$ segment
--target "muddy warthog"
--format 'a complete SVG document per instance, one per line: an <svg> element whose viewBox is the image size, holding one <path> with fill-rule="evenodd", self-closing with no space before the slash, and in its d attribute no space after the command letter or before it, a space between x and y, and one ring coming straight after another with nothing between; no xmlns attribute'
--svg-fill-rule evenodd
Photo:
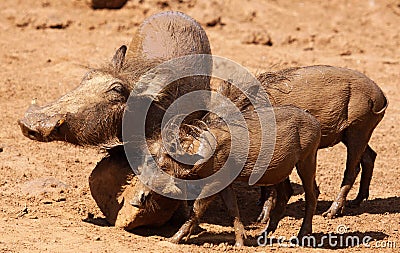
<svg viewBox="0 0 400 253"><path fill-rule="evenodd" d="M123 151L112 150L112 154L103 158L96 166L89 178L90 191L95 201L109 223L123 229L128 230L144 225L149 226L158 226L162 225L172 217L180 204L177 200L170 199L160 195L155 195L147 205L141 208L130 205L130 200L136 196L136 191L141 189L141 186L135 187L139 180L134 174L129 164Z"/></svg>
<svg viewBox="0 0 400 253"><path fill-rule="evenodd" d="M358 195L351 203L356 206L369 197L369 187L372 176L376 154L368 143L374 129L382 119L388 104L387 99L380 88L370 79L363 74L354 70L329 66L308 66L310 67L292 68L279 71L260 74L257 78L269 94L270 100L273 105L294 105L308 111L317 118L321 125L322 133L319 149L333 146L340 142L344 143L347 148L347 157L346 168L340 191L330 208L323 215L330 218L342 213L347 195L355 180L360 170L360 162L362 167L360 187ZM268 221L269 212L264 209L259 219L265 222ZM265 200L264 191L262 190L261 202Z"/></svg>
<svg viewBox="0 0 400 253"><path fill-rule="evenodd" d="M247 124L250 143L247 157L241 153L231 155L233 137L238 142L240 147L244 147L247 140L244 136L239 135L232 136L230 131L234 128L243 129L242 125L229 126L220 118L211 113L207 114L203 119L201 124L202 128L194 126L182 127L180 136L184 139L175 140L184 146L192 148L192 152L185 153L184 156L210 157L207 161L190 166L179 162L172 158L169 153L176 154L176 145L171 145L171 149L162 145L161 137L148 141L149 151L154 158L158 167L174 177L188 179L198 179L208 177L221 170L230 155L230 165L245 163L239 175L235 180L244 181L248 180L257 160L260 159L259 154L261 143L261 126L256 111L250 106L243 106L242 101L232 100L242 110L242 114ZM315 117L301 109L291 106L267 107L268 114L274 113L276 121L276 139L272 158L265 172L256 184L261 185L271 185L279 183L285 180L296 166L305 190L306 206L305 217L298 236L303 236L312 233L312 218L316 207L318 191L315 187L316 156L321 134L320 124ZM189 219L170 240L178 244L184 236L189 237L192 230L216 195L208 196L207 192L222 182L216 181L205 185L195 202ZM223 200L234 223L236 242L237 247L243 245L245 234L244 228L240 220L236 197L230 184L219 193ZM149 197L157 194L150 190L146 185L142 184L143 190L135 192L139 195L131 202L136 206L144 205ZM153 170L147 161L138 166L139 171ZM215 149L203 148L210 145L209 143L214 143ZM157 185L157 179L154 179L153 184ZM229 114L223 118L233 116ZM203 198L204 194L209 197Z"/></svg>
<svg viewBox="0 0 400 253"><path fill-rule="evenodd" d="M126 171L129 165L120 159L126 159L122 146L122 121L128 97L140 77L145 73L161 63L182 56L196 54L211 54L210 46L206 33L196 21L181 12L164 12L149 17L142 23L133 37L128 50L125 46L120 47L116 52L110 64L98 69L91 70L86 74L78 87L54 102L44 106L32 105L25 114L24 118L18 121L23 134L30 139L44 142L55 141L64 141L78 145L93 145L107 148L110 156L104 158L96 167L92 173L89 181L92 195L110 223L128 229L142 225L157 225L166 221L173 214L174 202L170 201L164 205L163 199L157 199L157 205L163 209L134 209L131 205L123 205L121 198L128 196L134 189L134 185L124 182L134 174ZM181 79L172 83L162 91L164 95L151 105L149 112L151 116L146 123L148 131L157 130L165 109L174 100L181 95L194 90L209 90L209 76L194 76ZM211 73L212 62L206 60L202 66L191 66L205 69L204 73ZM155 210L157 210L157 218L146 218ZM152 87L150 83L144 83L143 91ZM202 117L203 113L192 117ZM206 96L202 102L207 103ZM108 183L103 182L108 179Z"/></svg>
<svg viewBox="0 0 400 253"><path fill-rule="evenodd" d="M133 37L129 50L126 55L127 48L123 46L116 51L111 64L99 69L91 70L86 74L78 87L54 102L44 106L32 105L27 111L24 118L18 121L23 134L30 139L47 142L55 140L64 141L79 145L96 145L111 146L118 145L121 141L122 119L128 97L137 82L142 75L160 63L186 55L201 54L211 54L209 42L205 32L195 20L180 12L164 12L152 16L146 19ZM149 110L149 115L146 126L149 133L157 129L160 123L165 109L178 97L191 91L198 90L209 90L210 77L206 76L192 76L175 81L163 90L163 94L169 94L155 100ZM212 62L208 57L201 65L196 67L204 69L205 73L211 74ZM141 91L144 92L152 87L150 83L141 84ZM193 115L193 118L200 117L205 113ZM204 97L202 103L207 104L207 97Z"/></svg>

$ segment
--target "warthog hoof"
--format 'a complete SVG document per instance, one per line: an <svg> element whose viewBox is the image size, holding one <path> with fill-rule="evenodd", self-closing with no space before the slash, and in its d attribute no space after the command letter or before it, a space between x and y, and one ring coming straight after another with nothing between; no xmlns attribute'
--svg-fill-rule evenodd
<svg viewBox="0 0 400 253"><path fill-rule="evenodd" d="M235 245L234 246L239 248L244 246L244 244L243 240L241 241L236 241Z"/></svg>
<svg viewBox="0 0 400 253"><path fill-rule="evenodd" d="M306 228L302 227L299 232L297 237L299 238L297 239L300 239L304 237L312 234L312 228L308 227Z"/></svg>
<svg viewBox="0 0 400 253"><path fill-rule="evenodd" d="M166 240L168 241L175 244L179 244L180 242L180 238L178 238L176 234L174 236Z"/></svg>
<svg viewBox="0 0 400 253"><path fill-rule="evenodd" d="M334 201L329 209L325 212L322 215L327 218L332 219L339 216L343 214L344 204L345 203L341 202Z"/></svg>
<svg viewBox="0 0 400 253"><path fill-rule="evenodd" d="M258 218L257 217L257 222L261 223L266 224L269 222L270 218L267 212L266 213L264 209L263 209L260 214Z"/></svg>

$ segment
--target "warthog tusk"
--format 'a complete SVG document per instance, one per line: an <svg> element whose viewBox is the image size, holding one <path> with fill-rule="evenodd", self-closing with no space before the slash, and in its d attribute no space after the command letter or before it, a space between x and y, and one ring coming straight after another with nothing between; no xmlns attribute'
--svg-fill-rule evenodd
<svg viewBox="0 0 400 253"><path fill-rule="evenodd" d="M59 120L58 120L56 124L56 127L58 127L62 125L65 121L65 119L63 118Z"/></svg>

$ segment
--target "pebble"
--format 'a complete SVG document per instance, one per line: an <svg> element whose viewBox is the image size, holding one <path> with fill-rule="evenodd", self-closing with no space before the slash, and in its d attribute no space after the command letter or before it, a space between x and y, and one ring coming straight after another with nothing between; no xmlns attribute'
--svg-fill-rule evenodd
<svg viewBox="0 0 400 253"><path fill-rule="evenodd" d="M41 202L44 204L51 204L54 202L51 200L47 199L43 199Z"/></svg>

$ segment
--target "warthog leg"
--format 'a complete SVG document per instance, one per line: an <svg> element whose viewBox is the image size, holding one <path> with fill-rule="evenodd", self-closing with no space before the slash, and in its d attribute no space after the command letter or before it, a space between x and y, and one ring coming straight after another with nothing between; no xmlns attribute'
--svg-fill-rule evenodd
<svg viewBox="0 0 400 253"><path fill-rule="evenodd" d="M364 199L367 200L369 196L369 189L374 167L374 163L377 155L375 151L368 145L362 156L361 161L362 170L361 171L361 178L359 192L357 196L354 200L350 201L349 206L354 207L355 207L359 206Z"/></svg>
<svg viewBox="0 0 400 253"><path fill-rule="evenodd" d="M233 220L234 227L235 233L235 239L236 241L235 246L239 247L244 245L244 238L246 238L244 226L240 220L239 210L235 193L232 186L231 185L227 187L227 188L220 192L220 194L227 209L229 214Z"/></svg>
<svg viewBox="0 0 400 253"><path fill-rule="evenodd" d="M352 128L348 128L345 134L346 135L343 141L347 148L347 156L346 167L343 180L341 186L341 188L336 198L333 202L331 206L322 216L329 218L333 218L338 215L343 213L343 209L345 204L346 198L350 190L353 185L358 174L360 170L360 165L361 159L365 151L372 132L366 133L362 129ZM365 172L364 176L367 178L372 172Z"/></svg>
<svg viewBox="0 0 400 253"><path fill-rule="evenodd" d="M296 166L298 174L301 179L305 193L305 201L306 203L305 214L301 228L299 232L298 237L300 238L307 235L312 233L312 221L314 213L316 208L317 200L317 195L318 191L315 189L316 183L315 184L316 161L316 152L310 154L307 158L302 161L298 162Z"/></svg>
<svg viewBox="0 0 400 253"><path fill-rule="evenodd" d="M186 235L186 240L188 240L193 230L206 210L209 205L215 197L215 195L209 197L201 199L196 199L193 205L193 208L189 218L174 235L170 238L170 242L177 243L179 243Z"/></svg>
<svg viewBox="0 0 400 253"><path fill-rule="evenodd" d="M179 243L186 235L186 240L189 238L193 229L197 224L211 202L212 202L216 195L211 196L203 199L199 198L195 200L191 214L189 220L184 223L181 227L170 240L170 242ZM235 232L236 242L235 246L243 246L243 239L246 237L244 227L240 220L239 210L235 194L231 185L230 185L219 193L223 200L227 208L230 215L234 220L234 226ZM209 190L205 187L201 192Z"/></svg>
<svg viewBox="0 0 400 253"><path fill-rule="evenodd" d="M267 190L265 186L261 186L260 189L260 197L256 203L257 206L261 206L264 205L264 204L266 200L266 198Z"/></svg>
<svg viewBox="0 0 400 253"><path fill-rule="evenodd" d="M286 206L286 205L290 198L293 194L293 190L291 186L289 178L286 179L286 180L276 185L267 187L263 186L259 188L261 188L261 195L264 194L265 201L261 212L256 222L265 223L265 224L270 221L270 217L274 211L277 205L282 205ZM261 196L260 199L263 197Z"/></svg>
<svg viewBox="0 0 400 253"><path fill-rule="evenodd" d="M266 234L273 233L276 229L280 221L283 217L286 211L287 202L288 202L290 198L293 194L293 188L292 188L288 177L285 181L276 185L277 189L277 199L275 207L271 210L270 217L266 231Z"/></svg>
<svg viewBox="0 0 400 253"><path fill-rule="evenodd" d="M275 189L279 186L272 185L274 186L262 187L260 188L262 189L261 194L265 196L260 197L266 199L263 206L262 210L257 220L257 222L265 223L269 223L271 211L275 208L277 200L277 189Z"/></svg>

